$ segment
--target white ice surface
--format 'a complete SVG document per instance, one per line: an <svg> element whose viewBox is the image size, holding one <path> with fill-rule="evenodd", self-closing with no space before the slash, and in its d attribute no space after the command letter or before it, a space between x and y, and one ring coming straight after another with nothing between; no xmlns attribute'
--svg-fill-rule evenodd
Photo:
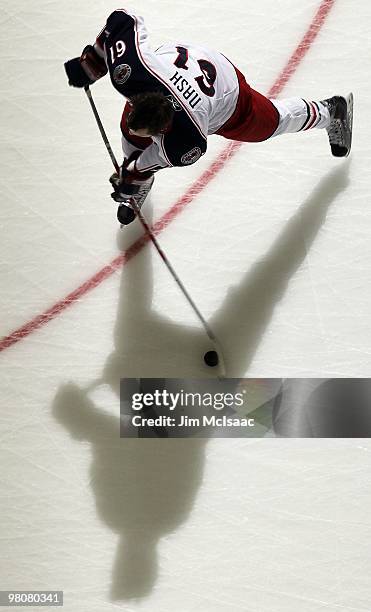
<svg viewBox="0 0 371 612"><path fill-rule="evenodd" d="M225 612L369 612L371 604L370 501L371 443L367 440L295 440L127 441L118 439L118 383L120 376L209 376L200 358L208 342L156 253L147 246L129 263L42 328L0 354L1 589L64 589L66 611ZM202 193L160 235L161 243L184 283L224 344L228 376L279 377L368 377L370 370L370 141L369 124L371 8L366 0L356 3L336 0L321 33L280 96L320 98L353 90L355 98L354 146L348 163L331 158L325 133L313 132L242 147ZM130 246L142 233L138 224L119 232L107 182L111 167L83 93L67 87L62 63L91 41L116 3L105 1L3 0L1 8L1 93L0 330L2 338L59 301ZM144 15L154 46L177 36L214 46L236 63L254 88L267 92L311 22L320 2L281 1L176 3L163 0L139 0L127 7ZM153 222L160 218L221 152L227 141L213 136L206 156L193 167L159 172L147 212ZM106 80L94 86L95 98L115 151L120 150L119 122L123 101ZM104 385L88 396L81 390L101 380Z"/></svg>

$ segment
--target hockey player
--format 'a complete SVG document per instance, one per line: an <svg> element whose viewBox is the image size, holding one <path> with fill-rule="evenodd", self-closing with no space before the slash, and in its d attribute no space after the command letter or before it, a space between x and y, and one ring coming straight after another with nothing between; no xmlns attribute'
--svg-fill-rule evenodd
<svg viewBox="0 0 371 612"><path fill-rule="evenodd" d="M121 122L124 162L119 175L115 173L110 180L114 188L113 199L119 203L118 218L121 224L126 225L134 220L135 214L131 202L141 207L153 183L154 173L163 168L193 164L206 152L208 135L217 134L228 139L247 142L260 142L281 134L305 131L315 128L326 129L333 155L339 157L348 156L351 148L353 101L352 93L348 97L337 96L315 102L299 98L269 99L251 88L240 71L223 55L217 51L180 41L164 44L154 51L150 48L143 19L124 10L116 10L108 18L106 24L93 45L86 46L81 55L64 63L70 86L83 87L92 84L109 72L113 86L127 99Z"/></svg>

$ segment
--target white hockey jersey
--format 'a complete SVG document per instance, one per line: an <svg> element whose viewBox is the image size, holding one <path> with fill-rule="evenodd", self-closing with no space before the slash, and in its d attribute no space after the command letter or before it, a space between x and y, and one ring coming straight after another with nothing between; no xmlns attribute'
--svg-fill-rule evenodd
<svg viewBox="0 0 371 612"><path fill-rule="evenodd" d="M161 135L152 137L152 144L144 150L137 161L136 166L139 171L151 170L156 171L164 167L189 165L196 162L207 150L207 136L216 132L227 122L235 110L239 93L238 78L234 67L228 59L218 52L181 41L166 43L153 52L149 46L147 32L142 18L128 13L124 10L116 10L109 17L105 27L98 36L95 47L105 58L113 85L127 99L136 94L149 91L162 91L170 100L175 110L173 123L169 131Z"/></svg>

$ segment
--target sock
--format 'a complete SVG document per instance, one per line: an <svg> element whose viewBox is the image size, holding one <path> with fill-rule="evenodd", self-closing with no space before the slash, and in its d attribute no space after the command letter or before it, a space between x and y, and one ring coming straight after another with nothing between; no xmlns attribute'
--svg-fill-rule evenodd
<svg viewBox="0 0 371 612"><path fill-rule="evenodd" d="M292 133L309 130L315 128L321 129L329 127L330 121L330 115L328 107L323 102L315 101L308 101L301 98L290 98L281 100L271 99L272 102L279 112L280 118L278 127L272 137L287 133Z"/></svg>

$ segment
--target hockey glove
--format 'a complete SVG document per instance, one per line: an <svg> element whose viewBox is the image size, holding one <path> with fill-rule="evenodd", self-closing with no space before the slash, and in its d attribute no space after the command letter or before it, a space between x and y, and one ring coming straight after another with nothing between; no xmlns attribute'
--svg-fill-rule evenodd
<svg viewBox="0 0 371 612"><path fill-rule="evenodd" d="M71 86L81 88L91 84L107 74L107 67L104 60L96 51L92 45L89 45L84 48L80 58L76 57L68 61L64 64L70 87Z"/></svg>
<svg viewBox="0 0 371 612"><path fill-rule="evenodd" d="M139 204L140 201L144 192L148 193L153 182L153 172L139 172L133 169L127 169L124 164L121 168L119 174L115 173L110 178L111 185L114 187L114 192L110 195L117 203L127 202L133 199Z"/></svg>
<svg viewBox="0 0 371 612"><path fill-rule="evenodd" d="M115 190L110 196L119 204L117 212L117 218L122 226L130 224L136 217L135 208L141 209L142 206L153 184L154 177L152 172L139 172L135 170L135 163L129 163L128 159L120 169L120 172L111 176L110 181ZM130 160L139 155L138 153L134 153Z"/></svg>

